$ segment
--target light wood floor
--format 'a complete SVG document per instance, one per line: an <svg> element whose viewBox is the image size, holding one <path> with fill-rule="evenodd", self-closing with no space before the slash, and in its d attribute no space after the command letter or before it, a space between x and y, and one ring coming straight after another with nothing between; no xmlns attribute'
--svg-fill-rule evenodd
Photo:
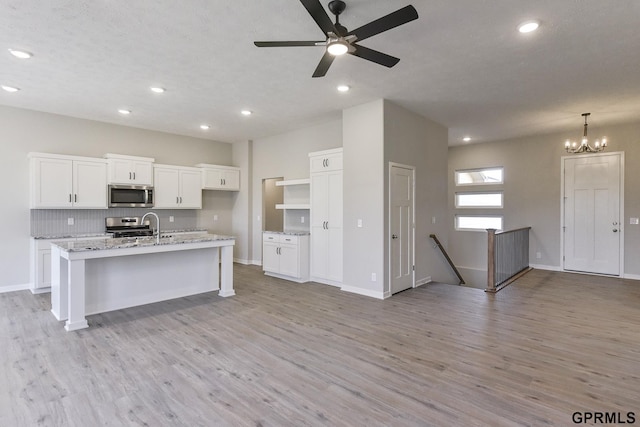
<svg viewBox="0 0 640 427"><path fill-rule="evenodd" d="M48 295L35 296L26 291L0 294L0 426L307 426L450 426L573 425L572 414L579 411L640 412L640 282L535 270L494 296L472 288L435 283L404 292L384 301L358 296L319 284L296 284L263 276L258 268L235 265L237 296L224 299L212 293L88 317L91 328L68 334L49 312Z"/></svg>

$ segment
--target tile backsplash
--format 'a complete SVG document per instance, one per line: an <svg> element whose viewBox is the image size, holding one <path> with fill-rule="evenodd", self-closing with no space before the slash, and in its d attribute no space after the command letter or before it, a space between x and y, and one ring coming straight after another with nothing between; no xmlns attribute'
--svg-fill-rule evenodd
<svg viewBox="0 0 640 427"><path fill-rule="evenodd" d="M111 208L94 210L84 209L70 210L58 209L30 209L30 224L32 237L59 235L65 235L95 233L101 233L105 231L105 217L143 216L150 209L130 208ZM160 230L181 230L198 228L198 214L196 210L154 210L160 218ZM69 225L69 218L73 218L73 225ZM174 222L169 222L170 216L174 216ZM155 226L152 219L152 227Z"/></svg>

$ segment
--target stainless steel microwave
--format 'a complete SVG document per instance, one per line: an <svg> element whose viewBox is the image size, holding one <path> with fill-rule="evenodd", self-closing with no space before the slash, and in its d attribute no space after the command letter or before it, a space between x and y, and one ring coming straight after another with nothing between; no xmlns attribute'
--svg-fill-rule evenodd
<svg viewBox="0 0 640 427"><path fill-rule="evenodd" d="M108 189L109 207L142 207L146 208L153 207L154 203L153 187L144 185L109 185Z"/></svg>

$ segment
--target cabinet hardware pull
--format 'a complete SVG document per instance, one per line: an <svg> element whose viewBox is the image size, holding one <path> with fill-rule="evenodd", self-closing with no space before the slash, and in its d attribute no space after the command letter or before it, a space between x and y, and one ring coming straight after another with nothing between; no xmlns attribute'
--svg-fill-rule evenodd
<svg viewBox="0 0 640 427"><path fill-rule="evenodd" d="M326 162L326 166L329 167L329 160L327 157Z"/></svg>
<svg viewBox="0 0 640 427"><path fill-rule="evenodd" d="M176 199L176 203L179 204L179 198L177 195Z"/></svg>
<svg viewBox="0 0 640 427"><path fill-rule="evenodd" d="M133 173L129 172L129 177L130 181L132 178L132 174Z"/></svg>
<svg viewBox="0 0 640 427"><path fill-rule="evenodd" d="M136 174L137 173L133 172L133 179L136 180Z"/></svg>
<svg viewBox="0 0 640 427"><path fill-rule="evenodd" d="M75 194L74 197L74 202L77 202L77 194Z"/></svg>
<svg viewBox="0 0 640 427"><path fill-rule="evenodd" d="M393 234L392 237L392 239L396 239L399 237L397 235Z"/></svg>
<svg viewBox="0 0 640 427"><path fill-rule="evenodd" d="M220 185L223 185L223 181L224 180L220 179Z"/></svg>
<svg viewBox="0 0 640 427"><path fill-rule="evenodd" d="M180 197L180 198L180 202L182 205L183 201L182 197Z"/></svg>
<svg viewBox="0 0 640 427"><path fill-rule="evenodd" d="M69 194L69 201L71 204L72 200L72 194Z"/></svg>

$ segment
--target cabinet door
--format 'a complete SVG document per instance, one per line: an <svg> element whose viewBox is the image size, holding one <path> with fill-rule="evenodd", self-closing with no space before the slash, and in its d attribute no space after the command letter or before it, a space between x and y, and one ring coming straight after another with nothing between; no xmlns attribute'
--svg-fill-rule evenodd
<svg viewBox="0 0 640 427"><path fill-rule="evenodd" d="M280 257L278 254L279 243L263 242L263 271L275 273L279 273L280 268L279 267Z"/></svg>
<svg viewBox="0 0 640 427"><path fill-rule="evenodd" d="M311 232L311 251L310 260L311 258L310 272L312 277L327 279L329 248L329 231L322 227L312 227Z"/></svg>
<svg viewBox="0 0 640 427"><path fill-rule="evenodd" d="M327 174L321 173L319 174L312 174L310 180L310 200L311 210L310 214L311 218L311 227L317 227L326 228L326 221L328 221L328 206L327 201L329 197L329 182Z"/></svg>
<svg viewBox="0 0 640 427"><path fill-rule="evenodd" d="M224 170L222 176L224 189L231 191L240 191L240 170Z"/></svg>
<svg viewBox="0 0 640 427"><path fill-rule="evenodd" d="M33 158L32 163L32 208L72 208L72 202L73 192L72 183L72 161L63 159L37 158Z"/></svg>
<svg viewBox="0 0 640 427"><path fill-rule="evenodd" d="M38 250L37 253L38 258L37 263L37 274L36 281L34 284L35 289L47 288L51 286L51 250Z"/></svg>
<svg viewBox="0 0 640 427"><path fill-rule="evenodd" d="M200 171L195 171L185 170L180 172L180 203L178 207L183 208L201 209L202 205L202 177Z"/></svg>
<svg viewBox="0 0 640 427"><path fill-rule="evenodd" d="M109 159L109 182L113 184L130 184L132 180L131 160L122 159Z"/></svg>
<svg viewBox="0 0 640 427"><path fill-rule="evenodd" d="M337 170L342 170L343 168L342 153L333 153L331 154L314 156L310 157L310 173Z"/></svg>
<svg viewBox="0 0 640 427"><path fill-rule="evenodd" d="M300 276L300 272L299 253L297 245L281 244L279 252L280 252L280 274L281 274L298 278Z"/></svg>
<svg viewBox="0 0 640 427"><path fill-rule="evenodd" d="M73 161L73 186L74 190L73 199L73 206L76 208L85 208L107 209L107 164L102 162L80 161Z"/></svg>
<svg viewBox="0 0 640 427"><path fill-rule="evenodd" d="M154 180L155 184L154 189L154 208L175 208L179 206L179 179L180 181L179 171L175 169L168 169L156 167L154 170Z"/></svg>
<svg viewBox="0 0 640 427"><path fill-rule="evenodd" d="M204 176L203 181L203 188L208 189L221 189L223 186L223 181L222 170L216 169L203 169Z"/></svg>
<svg viewBox="0 0 640 427"><path fill-rule="evenodd" d="M153 185L153 164L149 162L135 161L131 161L131 167L133 182L137 185Z"/></svg>

